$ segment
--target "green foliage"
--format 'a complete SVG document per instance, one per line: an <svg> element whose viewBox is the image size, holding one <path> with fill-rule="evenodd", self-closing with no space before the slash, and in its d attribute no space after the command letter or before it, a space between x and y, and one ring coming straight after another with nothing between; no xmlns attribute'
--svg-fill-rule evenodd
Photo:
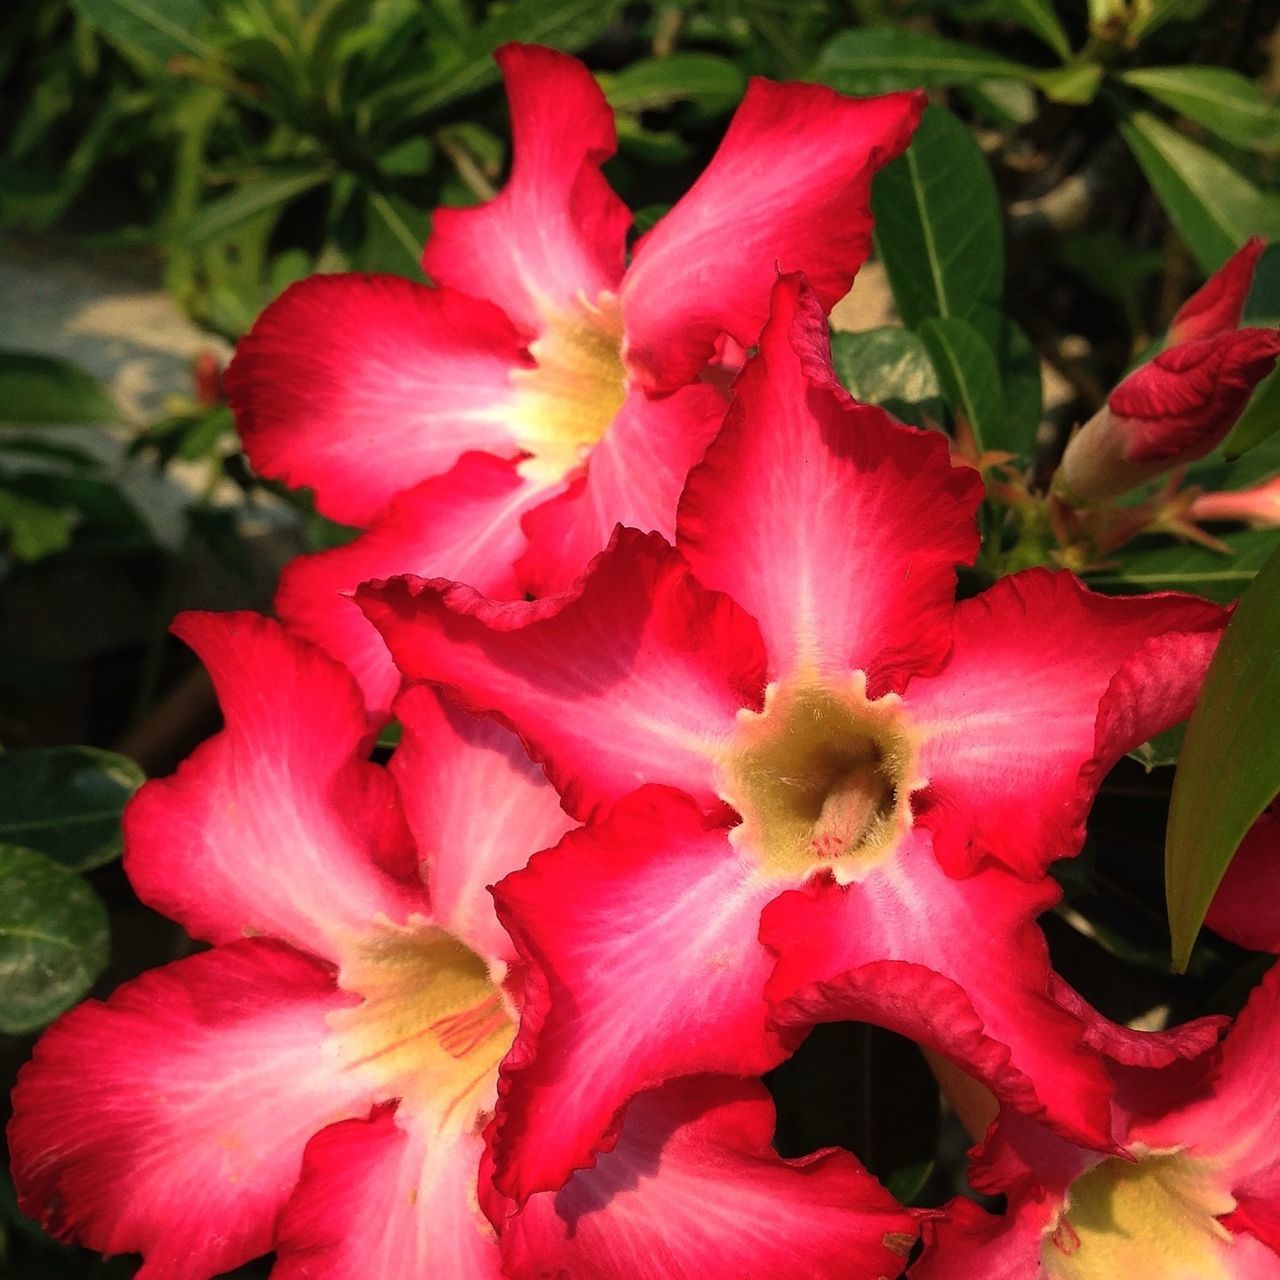
<svg viewBox="0 0 1280 1280"><path fill-rule="evenodd" d="M897 327L884 327L857 333L836 333L832 335L832 357L836 373L847 390L859 401L884 407L901 420L922 426L941 423L944 412L939 381L926 346L916 334Z"/></svg>
<svg viewBox="0 0 1280 1280"><path fill-rule="evenodd" d="M0 425L82 425L120 422L120 411L95 379L70 362L32 353L0 350Z"/></svg>
<svg viewBox="0 0 1280 1280"><path fill-rule="evenodd" d="M954 316L927 318L920 326L918 332L934 364L945 399L953 412L962 417L972 432L979 451L1003 447L1004 404L1000 376L992 350L973 326Z"/></svg>

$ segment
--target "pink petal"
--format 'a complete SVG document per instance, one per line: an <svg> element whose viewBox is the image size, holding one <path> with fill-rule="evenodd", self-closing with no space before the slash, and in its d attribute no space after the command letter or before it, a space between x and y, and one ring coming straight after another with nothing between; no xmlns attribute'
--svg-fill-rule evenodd
<svg viewBox="0 0 1280 1280"><path fill-rule="evenodd" d="M203 1280L271 1249L276 1216L294 1187L308 1138L330 1122L366 1111L371 1101L356 1075L344 1076L323 1049L329 1013L350 1003L325 967L276 942L248 939L179 961L121 986L106 1003L87 1001L59 1020L41 1039L15 1090L9 1139L20 1206L60 1238L81 1242L104 1253L142 1252L147 1260L138 1275L146 1280Z"/></svg>
<svg viewBox="0 0 1280 1280"><path fill-rule="evenodd" d="M483 958L509 962L516 958L508 936L495 918L493 901L486 888L524 865L532 854L555 845L576 823L563 811L557 793L508 728L492 720L479 718L453 708L425 686L414 686L401 695L394 707L404 735L389 764L400 790L408 823L424 859L424 874L431 891L433 919Z"/></svg>
<svg viewBox="0 0 1280 1280"><path fill-rule="evenodd" d="M213 679L225 718L225 728L197 749L172 777L146 783L125 812L125 868L139 897L206 941L224 942L250 934L270 934L336 963L342 938L365 929L380 915L401 921L426 907L425 894L393 877L387 868L409 872L416 860L391 777L365 759L372 742L360 694L346 671L313 647L286 634L279 624L249 613L212 614L187 613L172 628L199 653Z"/></svg>
<svg viewBox="0 0 1280 1280"><path fill-rule="evenodd" d="M1176 312L1169 328L1167 343L1170 347L1197 339L1217 336L1236 329L1239 325L1259 261L1267 245L1261 237L1253 236Z"/></svg>
<svg viewBox="0 0 1280 1280"><path fill-rule="evenodd" d="M611 111L589 71L578 60L552 49L510 43L497 51L510 105L513 161L510 179L502 192L488 203L469 209L440 208L434 214L432 234L423 253L422 267L434 281L495 302L530 333L538 332L547 314L572 310L581 294L593 303L603 290L615 291L622 276L625 239L632 217L604 179L598 166L616 151L616 136Z"/></svg>
<svg viewBox="0 0 1280 1280"><path fill-rule="evenodd" d="M383 1107L366 1119L345 1121L322 1130L308 1145L298 1186L280 1220L277 1247L278 1260L270 1280L427 1280L432 1277L466 1280L501 1280L502 1274L496 1235L481 1212L477 1199L477 1178L484 1140L475 1133L428 1133L410 1118L401 1126L390 1109Z"/></svg>
<svg viewBox="0 0 1280 1280"><path fill-rule="evenodd" d="M905 93L853 100L816 84L780 84L754 79L709 167L670 213L637 243L622 291L629 364L650 386L669 389L691 380L710 357L722 331L747 348L755 342L768 314L770 290L776 270L805 272L826 311L845 294L870 248L872 220L868 202L874 173L906 148L924 105L923 94Z"/></svg>
<svg viewBox="0 0 1280 1280"><path fill-rule="evenodd" d="M361 685L372 717L384 720L402 680L380 636L349 597L363 581L405 573L446 577L467 583L497 599L515 599L523 594L515 578L514 563L527 544L519 523L523 513L547 497L548 490L521 477L515 462L477 453L465 454L448 473L425 481L395 498L371 529L343 547L295 558L284 570L276 598L276 611L295 633L317 644L347 667Z"/></svg>
<svg viewBox="0 0 1280 1280"><path fill-rule="evenodd" d="M1076 854L1083 838L1083 821L1103 775L1126 751L1188 717L1227 614L1217 606L1190 596L1107 597L1088 591L1072 575L1036 569L1006 577L980 595L957 606L954 649L942 673L913 681L906 692L906 706L921 738L919 770L930 782L915 798L920 820L932 830L938 857L956 875L969 870L989 855L1027 876L1038 876L1053 859Z"/></svg>
<svg viewBox="0 0 1280 1280"><path fill-rule="evenodd" d="M477 449L510 459L520 452L508 423L513 395L510 372L529 364L524 338L495 306L453 291L432 288L395 276L320 275L293 285L263 312L240 344L226 375L226 389L246 451L255 468L266 477L314 489L317 508L337 521L361 525L371 523L397 493L449 470L463 453Z"/></svg>
<svg viewBox="0 0 1280 1280"><path fill-rule="evenodd" d="M568 589L588 564L607 544L616 524L658 532L670 540L674 538L676 507L690 467L700 460L723 417L727 401L708 385L697 384L657 398L637 388L631 390L621 411L591 452L585 473L569 490L529 513L524 522L530 544L519 566L526 588L536 596Z"/></svg>
<svg viewBox="0 0 1280 1280"><path fill-rule="evenodd" d="M621 800L604 822L569 834L557 849L535 856L526 869L509 876L494 891L498 914L530 968L518 1038L501 1071L502 1099L494 1144L498 1187L521 1203L534 1192L554 1190L612 1142L618 1114L631 1095L682 1075L716 1070L757 1076L786 1056L776 1036L767 1033L763 988L773 963L757 939L761 909L778 891L730 848L724 815L709 819L680 792L651 786Z"/></svg>
<svg viewBox="0 0 1280 1280"><path fill-rule="evenodd" d="M764 911L760 937L780 958L766 991L778 1026L800 1026L849 1019L874 1022L915 1040L956 1062L1000 1097L1069 1136L1111 1149L1110 1101L1113 1089L1102 1059L1085 1045L1083 1023L1053 1000L1047 947L1034 919L1060 895L1052 881L1030 884L997 867L988 867L961 881L948 878L933 859L926 834L917 830L890 862L875 867L846 889L825 881L780 896Z"/></svg>
<svg viewBox="0 0 1280 1280"><path fill-rule="evenodd" d="M1040 1261L1044 1235L1061 1203L1055 1196L1036 1199L1022 1195L1006 1215L992 1215L962 1196L952 1200L940 1217L927 1218L923 1225L924 1253L909 1271L911 1280L1053 1280Z"/></svg>
<svg viewBox="0 0 1280 1280"><path fill-rule="evenodd" d="M584 820L647 781L678 785L705 806L717 802L707 744L730 732L740 706L760 707L765 657L755 622L726 596L701 588L681 557L659 536L621 528L573 591L532 604L495 604L468 588L446 582L403 579L361 587L356 599L383 635L399 667L410 679L436 681L448 687L471 709L495 713L518 732L535 759L543 763L571 813Z"/></svg>
<svg viewBox="0 0 1280 1280"><path fill-rule="evenodd" d="M1252 950L1280 953L1280 812L1274 807L1263 813L1245 837L1230 863L1207 913L1206 924L1221 936Z"/></svg>
<svg viewBox="0 0 1280 1280"><path fill-rule="evenodd" d="M975 470L951 467L945 436L901 426L878 409L853 404L837 384L830 363L826 321L816 298L799 277L786 276L773 289L773 312L760 340L760 352L736 383L729 417L702 464L692 471L678 513L678 544L703 583L728 593L759 620L768 651L772 678L804 667L872 669L872 685L882 693L888 676L938 668L950 646L956 563L971 561L978 550L975 514L984 489Z"/></svg>
<svg viewBox="0 0 1280 1280"><path fill-rule="evenodd" d="M703 1280L767 1280L805 1276L806 1280L864 1280L898 1275L915 1236L913 1220L847 1152L827 1150L799 1160L782 1160L771 1148L775 1114L765 1089L756 1081L697 1076L636 1098L628 1107L617 1145L589 1172L578 1174L561 1192L535 1196L518 1215L501 1222L502 1249L508 1276L577 1280L670 1280L674 1277L699 1277ZM496 1218L504 1206L497 1200L489 1211Z"/></svg>

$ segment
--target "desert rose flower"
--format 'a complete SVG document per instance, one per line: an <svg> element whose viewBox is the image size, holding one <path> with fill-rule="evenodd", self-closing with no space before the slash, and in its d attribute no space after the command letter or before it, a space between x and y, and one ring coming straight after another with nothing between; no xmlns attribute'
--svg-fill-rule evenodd
<svg viewBox="0 0 1280 1280"><path fill-rule="evenodd" d="M630 1094L674 1076L704 1070L764 1071L814 1022L840 1016L879 1022L991 1075L1002 1097L1096 1143L1109 1141L1111 1081L1094 1045L1101 1018L1058 992L1035 917L1058 897L1045 867L1078 850L1091 797L1107 768L1128 749L1187 716L1225 618L1220 608L1187 596L1098 597L1065 573L1024 572L957 606L954 566L974 556L981 481L972 469L952 466L943 434L914 430L848 398L833 377L821 304L795 275L780 278L759 352L738 379L733 410L682 494L675 542L624 528L571 592L515 608L450 582L401 579L362 588L358 597L409 678L434 680L509 723L546 767L574 816L601 818L496 887L499 913L532 966L527 1007L511 1058L495 1141L499 1187L518 1198L556 1186L591 1157ZM770 1029L766 996L791 1030Z"/></svg>
<svg viewBox="0 0 1280 1280"><path fill-rule="evenodd" d="M1187 515L1196 522L1241 522L1256 528L1280 528L1280 474L1258 485L1241 490L1208 492L1197 495L1187 508Z"/></svg>
<svg viewBox="0 0 1280 1280"><path fill-rule="evenodd" d="M869 191L873 173L905 148L923 105L921 95L902 93L857 101L817 85L753 80L717 153L689 193L626 253L630 215L599 170L617 146L613 118L599 87L581 62L549 49L510 44L497 52L512 108L513 162L509 183L494 200L473 209L438 209L422 261L432 287L393 276L319 275L294 286L262 314L228 370L227 388L247 453L263 475L313 489L319 510L338 520L371 528L348 547L296 561L285 574L277 604L282 617L354 670L375 710L384 711L399 682L377 638L342 594L367 579L405 572L447 576L508 600L569 586L619 522L671 535L683 480L724 417L725 396L704 377L726 352L754 344L765 319L775 269L805 270L827 309L846 292L870 245Z"/></svg>
<svg viewBox="0 0 1280 1280"><path fill-rule="evenodd" d="M1277 1064L1280 1060L1280 969L1270 970L1205 1070L1181 1068L1164 1073L1135 1072L1124 1100L1126 1159L1075 1146L1005 1109L975 1161L971 1182L985 1193L1008 1195L1007 1213L993 1216L966 1199L954 1200L947 1214L927 1227L925 1255L909 1272L913 1280L1210 1280L1271 1280L1280 1275L1280 1092L1277 1088Z"/></svg>
<svg viewBox="0 0 1280 1280"><path fill-rule="evenodd" d="M227 725L171 778L146 785L127 811L125 865L140 896L215 946L125 984L104 1003L89 1000L53 1025L20 1075L9 1139L20 1204L57 1235L108 1252L142 1252L141 1278L203 1280L274 1248L273 1280L521 1280L550 1275L597 1280L788 1273L851 1280L896 1274L915 1235L910 1216L848 1155L832 1151L788 1163L771 1152L774 1109L760 1084L706 1076L643 1096L628 1113L613 1151L557 1195L535 1199L517 1221L482 1171L484 1128L495 1101L498 1063L512 1041L522 978L485 888L575 824L508 730L444 707L427 689L410 690L396 704L404 735L388 770L368 762L368 724L355 682L328 657L256 615L185 615L176 629L202 655L218 689ZM690 1187L714 1185L718 1214L707 1215Z"/></svg>
<svg viewBox="0 0 1280 1280"><path fill-rule="evenodd" d="M1123 380L1111 394L1106 405L1071 438L1054 482L1057 491L1071 503L1086 504L1120 495L1165 472L1206 455L1226 436L1245 406L1255 385L1271 370L1280 351L1280 329L1238 327L1264 242L1255 237L1233 256L1177 313L1170 328L1166 348Z"/></svg>
<svg viewBox="0 0 1280 1280"><path fill-rule="evenodd" d="M1228 867L1209 907L1205 923L1219 935L1250 949L1280 954L1280 806L1273 803L1259 818L1245 836Z"/></svg>

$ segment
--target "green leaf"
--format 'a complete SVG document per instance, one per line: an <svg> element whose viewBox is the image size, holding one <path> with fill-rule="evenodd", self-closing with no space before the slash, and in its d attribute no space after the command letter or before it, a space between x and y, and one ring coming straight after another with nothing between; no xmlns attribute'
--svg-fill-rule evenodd
<svg viewBox="0 0 1280 1280"><path fill-rule="evenodd" d="M745 74L737 64L721 57L706 53L678 52L663 58L642 59L616 73L600 77L608 102L615 110L634 112L667 107L678 101L694 102L712 111L726 111L739 101L745 90Z"/></svg>
<svg viewBox="0 0 1280 1280"><path fill-rule="evenodd" d="M1117 567L1088 577L1089 585L1104 591L1126 593L1171 590L1188 591L1225 603L1237 598L1250 584L1280 540L1280 534L1273 530L1242 530L1225 534L1221 539L1232 549L1230 555L1192 544L1174 543L1164 538L1139 541L1116 555L1121 562Z"/></svg>
<svg viewBox="0 0 1280 1280"><path fill-rule="evenodd" d="M1099 63L1087 62L1041 72L1036 79L1036 83L1050 100L1070 105L1086 105L1094 100L1103 81L1103 68Z"/></svg>
<svg viewBox="0 0 1280 1280"><path fill-rule="evenodd" d="M1133 0L1134 17L1129 24L1129 35L1136 40L1141 40L1170 21L1188 21L1201 17L1213 0Z"/></svg>
<svg viewBox="0 0 1280 1280"><path fill-rule="evenodd" d="M926 347L916 334L898 327L883 327L856 333L837 332L831 335L833 364L841 383L860 402L882 406L901 420L923 426L928 418L937 423L941 421L944 409L938 378Z"/></svg>
<svg viewBox="0 0 1280 1280"><path fill-rule="evenodd" d="M56 358L27 352L0 350L0 423L11 425L91 425L121 422L120 411L98 381L90 374L70 362Z"/></svg>
<svg viewBox="0 0 1280 1280"><path fill-rule="evenodd" d="M1253 233L1269 239L1280 237L1280 198L1260 191L1233 167L1205 148L1188 139L1148 112L1136 111L1120 118L1120 130L1197 262L1206 273L1213 273Z"/></svg>
<svg viewBox="0 0 1280 1280"><path fill-rule="evenodd" d="M236 190L201 207L181 231L181 241L187 248L198 248L225 235L243 223L262 213L283 205L297 196L327 181L333 175L328 166L312 166L299 171L291 169L248 182Z"/></svg>
<svg viewBox="0 0 1280 1280"><path fill-rule="evenodd" d="M72 513L64 507L39 501L0 486L0 528L7 536L8 550L17 559L28 563L37 561L70 547L73 535L74 519Z"/></svg>
<svg viewBox="0 0 1280 1280"><path fill-rule="evenodd" d="M120 820L124 805L146 778L140 767L129 758L89 746L68 746L0 753L0 843L24 845L52 858L72 870L85 871L117 858L121 850Z"/></svg>
<svg viewBox="0 0 1280 1280"><path fill-rule="evenodd" d="M1190 66L1140 68L1124 72L1120 78L1126 83L1141 90L1231 143L1241 147L1257 147L1269 150L1280 148L1280 110L1264 99L1258 86L1237 72L1220 67Z"/></svg>
<svg viewBox="0 0 1280 1280"><path fill-rule="evenodd" d="M74 7L83 18L126 53L163 62L176 54L211 55L213 50L198 34L209 22L212 13L204 0L72 0Z"/></svg>
<svg viewBox="0 0 1280 1280"><path fill-rule="evenodd" d="M107 963L109 933L106 913L99 899L78 875L34 850L0 844L0 950L0 1032L21 1034L40 1029L86 994Z"/></svg>
<svg viewBox="0 0 1280 1280"><path fill-rule="evenodd" d="M1187 731L1173 787L1166 841L1165 878L1175 968L1183 972L1211 899L1247 830L1280 791L1280 663L1280 548L1274 551L1241 600L1212 661Z"/></svg>
<svg viewBox="0 0 1280 1280"><path fill-rule="evenodd" d="M1003 245L999 206L992 176L983 155L967 128L953 115L939 107L928 107L908 151L879 174L872 192L876 250L887 271L898 308L908 326L915 329L927 316L967 318L984 305L998 304L1003 282Z"/></svg>
<svg viewBox="0 0 1280 1280"><path fill-rule="evenodd" d="M1003 388L1004 428L997 437L998 442L994 447L1007 450L1023 457L1029 457L1035 446L1037 433L1043 414L1043 388L1039 355L1025 331L1011 319L1003 317L996 353Z"/></svg>
<svg viewBox="0 0 1280 1280"><path fill-rule="evenodd" d="M1148 773L1158 768L1175 765L1179 758L1185 736L1185 725L1178 725L1157 735L1128 753L1129 757L1139 762Z"/></svg>
<svg viewBox="0 0 1280 1280"><path fill-rule="evenodd" d="M1051 0L996 0L992 7L999 14L1031 31L1047 45L1064 61L1071 55L1069 38L1054 10Z"/></svg>
<svg viewBox="0 0 1280 1280"><path fill-rule="evenodd" d="M919 335L927 349L937 373L944 397L954 413L961 415L972 429L979 451L1006 448L1003 394L995 355L983 338L971 325L956 317L926 319L919 328Z"/></svg>
<svg viewBox="0 0 1280 1280"><path fill-rule="evenodd" d="M1036 80L1036 70L978 47L896 27L878 27L844 30L822 48L813 67L813 77L845 93L867 94L919 87L946 87L956 85L976 85L989 80L1005 79Z"/></svg>
<svg viewBox="0 0 1280 1280"><path fill-rule="evenodd" d="M1229 457L1237 457L1255 448L1264 441L1280 431L1280 370L1276 370L1266 377L1258 386L1222 446L1224 453Z"/></svg>

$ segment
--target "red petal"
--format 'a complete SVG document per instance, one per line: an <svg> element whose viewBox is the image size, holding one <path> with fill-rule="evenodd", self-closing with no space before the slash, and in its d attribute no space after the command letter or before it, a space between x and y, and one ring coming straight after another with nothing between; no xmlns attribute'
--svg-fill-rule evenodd
<svg viewBox="0 0 1280 1280"><path fill-rule="evenodd" d="M1045 1237L1061 1202L1051 1197L1036 1199L1023 1196L1005 1215L992 1215L964 1196L952 1200L941 1217L927 1218L923 1226L924 1253L910 1271L911 1280L1053 1280L1040 1261Z"/></svg>
<svg viewBox="0 0 1280 1280"><path fill-rule="evenodd" d="M956 563L972 561L979 545L974 517L984 489L975 470L951 466L945 436L900 426L879 409L854 405L837 385L830 363L826 323L814 294L794 275L775 284L772 316L761 338L759 354L734 385L734 407L702 464L692 471L679 510L678 543L703 583L728 593L759 620L769 655L771 678L805 667L871 669L873 695L912 671L937 670L950 646Z"/></svg>
<svg viewBox="0 0 1280 1280"><path fill-rule="evenodd" d="M1197 339L1217 336L1236 329L1239 325L1259 261L1266 247L1265 240L1256 236L1249 239L1176 313L1170 325L1167 342L1170 347Z"/></svg>
<svg viewBox="0 0 1280 1280"><path fill-rule="evenodd" d="M214 680L226 727L196 750L171 778L146 783L125 812L125 868L138 895L201 939L221 943L252 934L270 934L337 963L340 939L385 915L400 921L427 907L424 893L393 878L384 867L409 870L416 860L390 776L364 758L372 744L362 701L348 674L318 650L287 635L278 624L249 613L219 615L187 613L172 628L199 653Z"/></svg>
<svg viewBox="0 0 1280 1280"><path fill-rule="evenodd" d="M538 331L547 313L572 309L581 293L593 303L604 290L616 290L622 274L625 238L632 216L604 179L598 166L615 153L616 137L611 111L589 71L578 60L552 49L510 43L496 51L510 102L513 162L510 179L498 197L476 208L437 210L422 262L431 279L496 303L531 333Z"/></svg>
<svg viewBox="0 0 1280 1280"><path fill-rule="evenodd" d="M724 330L745 347L754 344L768 314L770 289L776 270L805 272L825 310L844 295L870 248L872 220L868 202L874 173L906 148L924 105L923 94L905 93L853 100L816 84L780 84L754 79L709 167L670 213L638 242L622 291L630 364L651 386L669 389L691 380L710 357Z"/></svg>
<svg viewBox="0 0 1280 1280"><path fill-rule="evenodd" d="M1245 837L1230 863L1207 913L1206 924L1221 936L1249 949L1280 954L1280 811L1274 807L1263 813Z"/></svg>
<svg viewBox="0 0 1280 1280"><path fill-rule="evenodd" d="M957 608L954 651L941 674L911 682L904 700L921 739L919 769L930 784L916 799L920 820L932 830L938 856L953 873L968 871L989 854L1028 877L1041 874L1050 861L1079 851L1087 809L1106 770L1128 750L1189 716L1226 615L1219 607L1190 596L1107 597L1088 591L1072 575L1038 569L1012 575Z"/></svg>
<svg viewBox="0 0 1280 1280"><path fill-rule="evenodd" d="M760 707L765 657L755 622L727 597L700 587L679 555L660 537L622 528L573 591L532 604L497 604L453 583L404 579L362 587L356 598L383 635L399 667L410 677L446 684L472 709L492 712L511 724L560 790L568 810L583 820L647 781L677 785L708 806L717 802L706 744L728 732L741 705Z"/></svg>
<svg viewBox="0 0 1280 1280"><path fill-rule="evenodd" d="M362 1083L323 1051L329 1013L352 1001L337 990L327 968L278 943L250 939L184 959L124 985L105 1004L89 1000L59 1020L41 1039L16 1088L9 1140L20 1207L60 1238L78 1241L105 1253L142 1252L147 1260L139 1275L154 1280L206 1280L271 1249L276 1216L294 1187L306 1142L329 1122L366 1111L371 1102Z"/></svg>
<svg viewBox="0 0 1280 1280"><path fill-rule="evenodd" d="M768 1277L844 1280L898 1275L915 1236L913 1220L846 1152L827 1150L799 1160L782 1160L771 1148L775 1112L766 1092L757 1082L697 1076L637 1098L629 1105L617 1145L589 1172L578 1174L560 1193L535 1196L520 1214L501 1222L501 1237L507 1274L518 1277L556 1277L562 1280L661 1280L695 1276L705 1280L764 1280ZM496 1200L489 1211L498 1220L505 1206Z"/></svg>
<svg viewBox="0 0 1280 1280"><path fill-rule="evenodd" d="M606 820L568 835L557 849L535 856L526 869L507 877L494 891L499 917L531 968L518 1038L501 1071L502 1100L494 1145L499 1188L522 1203L531 1193L556 1189L610 1142L617 1115L631 1095L681 1075L720 1070L751 1076L770 1069L786 1056L776 1037L766 1033L763 988L773 963L757 939L761 909L778 891L731 849L723 817L707 819L693 802L676 791L651 786L620 801Z"/></svg>
<svg viewBox="0 0 1280 1280"><path fill-rule="evenodd" d="M511 458L519 452L508 425L512 395L511 370L528 364L523 338L495 306L449 290L433 289L396 276L314 276L289 288L261 314L250 333L241 340L226 376L226 389L246 451L256 469L267 477L314 490L318 509L338 521L369 524L396 494L448 469L469 449Z"/></svg>
<svg viewBox="0 0 1280 1280"><path fill-rule="evenodd" d="M445 577L468 583L491 597L511 600L523 594L515 578L514 563L527 544L519 523L523 513L546 497L548 490L520 478L516 463L473 452L463 456L447 474L429 479L395 498L385 514L368 531L343 547L294 559L285 567L276 598L276 609L291 630L318 645L345 665L361 685L372 717L384 720L402 680L381 638L349 597L362 582L403 573Z"/></svg>

